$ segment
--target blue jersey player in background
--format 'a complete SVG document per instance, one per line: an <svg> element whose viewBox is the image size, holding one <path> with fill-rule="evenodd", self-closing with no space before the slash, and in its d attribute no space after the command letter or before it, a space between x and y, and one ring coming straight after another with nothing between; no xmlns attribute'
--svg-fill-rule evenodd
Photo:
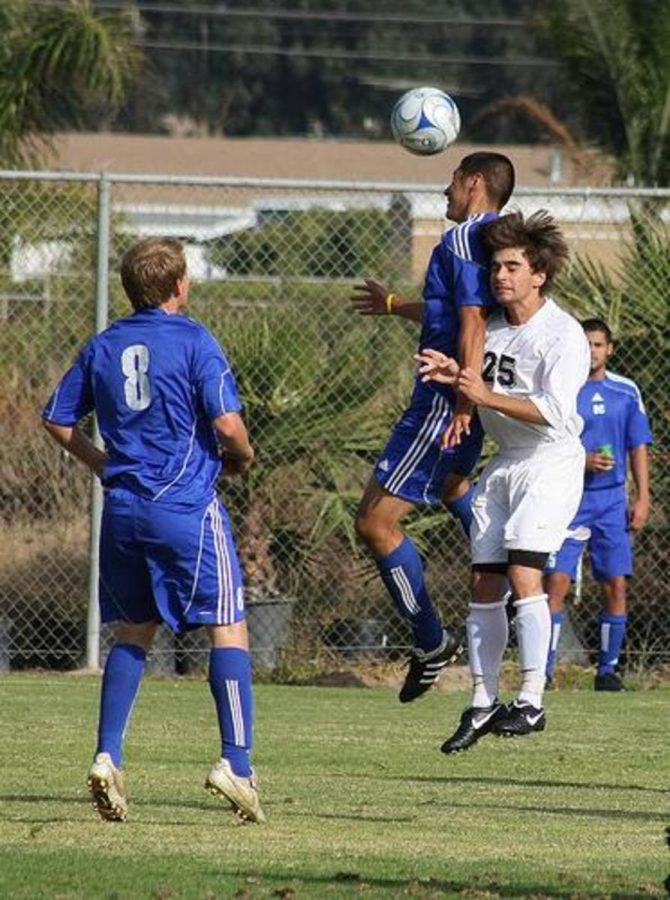
<svg viewBox="0 0 670 900"><path fill-rule="evenodd" d="M215 493L218 474L244 474L255 458L243 420L235 381L224 353L209 330L183 314L190 287L183 248L177 240L154 238L139 242L125 254L121 267L122 284L135 312L118 320L88 343L60 382L42 414L46 429L56 441L88 466L103 481L104 497L100 545L100 605L102 622L118 622L116 641L109 654L103 675L97 749L87 778L94 806L103 819L125 821L128 809L123 770L123 739L143 674L146 656L161 621L177 633L204 625L210 637L209 683L217 711L221 741L221 757L208 774L205 789L224 798L242 820L261 822L264 818L249 757L252 741L252 687L242 577L227 513ZM105 450L98 449L77 425L90 411L95 411Z"/></svg>
<svg viewBox="0 0 670 900"><path fill-rule="evenodd" d="M581 438L586 451L586 468L582 501L569 530L574 535L568 537L559 551L550 561L545 579L552 617L552 635L546 672L549 685L553 678L560 631L565 615L565 600L585 546L589 546L593 577L602 585L603 607L600 618L600 649L594 687L599 691L622 691L624 687L617 673L619 655L625 638L627 622L627 578L634 572L631 534L643 527L648 519L650 506L648 446L653 440L639 389L632 380L608 371L605 364L615 348L609 325L597 318L583 322L591 353L590 376L578 395L578 411L585 422ZM630 466L636 493L629 510L626 486L628 462ZM579 529L591 534L586 540L579 540Z"/></svg>
<svg viewBox="0 0 670 900"><path fill-rule="evenodd" d="M399 614L407 621L413 632L414 650L399 699L408 703L429 689L445 666L462 652L460 641L444 627L427 591L422 560L415 546L399 525L418 503L444 502L470 532L472 491L468 479L478 460L484 435L471 403L451 387L417 379L409 405L396 424L389 441L380 456L360 504L356 522L357 532L375 557L379 572ZM355 287L353 308L362 315L399 315L422 323L419 351L431 347L459 360L462 365L481 371L487 310L494 304L489 288L489 253L482 238L482 227L500 213L514 189L515 171L508 157L494 152L476 152L461 159L444 194L447 199L446 217L456 223L433 250L425 278L422 302L392 294L382 284L370 279ZM443 452L440 439L447 430L458 437L457 445Z"/></svg>

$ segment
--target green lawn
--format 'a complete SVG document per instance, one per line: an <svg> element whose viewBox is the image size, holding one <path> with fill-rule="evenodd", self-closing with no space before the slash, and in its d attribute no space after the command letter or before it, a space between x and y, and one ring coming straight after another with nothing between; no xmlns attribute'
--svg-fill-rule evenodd
<svg viewBox="0 0 670 900"><path fill-rule="evenodd" d="M667 821L669 688L609 695L590 692L554 692L547 697L548 728L543 734L515 740L485 739L471 752L448 758L439 753L440 742L452 731L467 694L433 693L407 708L400 705L392 691L264 685L257 686L256 763L269 820L266 826L240 826L225 808L201 789L206 772L218 751L213 707L206 682L147 680L138 699L126 750L131 810L126 824L101 823L90 808L84 782L93 749L99 680L92 677L14 674L0 679L0 898L206 898L491 897L626 898L664 896L663 882L670 869L664 831Z"/></svg>

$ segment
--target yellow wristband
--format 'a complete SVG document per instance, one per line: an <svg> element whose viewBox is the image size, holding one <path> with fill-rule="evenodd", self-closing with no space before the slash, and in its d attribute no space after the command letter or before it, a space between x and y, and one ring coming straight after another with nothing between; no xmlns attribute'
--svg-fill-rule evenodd
<svg viewBox="0 0 670 900"><path fill-rule="evenodd" d="M388 293L385 298L386 311L386 315L391 315L393 311L393 302L396 296L394 293Z"/></svg>

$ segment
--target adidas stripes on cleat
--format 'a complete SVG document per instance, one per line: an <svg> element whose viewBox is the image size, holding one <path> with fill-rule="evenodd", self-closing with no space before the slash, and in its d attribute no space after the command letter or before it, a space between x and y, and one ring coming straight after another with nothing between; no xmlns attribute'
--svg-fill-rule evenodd
<svg viewBox="0 0 670 900"><path fill-rule="evenodd" d="M479 739L492 731L498 721L507 714L507 706L497 701L489 707L469 707L462 713L459 726L453 735L443 743L441 749L443 753L448 754L464 751L474 745Z"/></svg>
<svg viewBox="0 0 670 900"><path fill-rule="evenodd" d="M121 770L117 769L108 753L97 753L88 774L87 783L92 799L92 805L104 821L125 821L128 813L128 803L125 789L124 774Z"/></svg>
<svg viewBox="0 0 670 900"><path fill-rule="evenodd" d="M521 736L545 730L546 724L546 716L543 708L537 708L526 702L514 701L507 709L507 714L496 723L492 730L497 735L506 737Z"/></svg>
<svg viewBox="0 0 670 900"><path fill-rule="evenodd" d="M400 703L408 703L425 693L438 679L443 668L458 658L463 651L462 643L445 629L443 633L443 640L441 644L436 650L427 653L415 647L404 683L399 694Z"/></svg>

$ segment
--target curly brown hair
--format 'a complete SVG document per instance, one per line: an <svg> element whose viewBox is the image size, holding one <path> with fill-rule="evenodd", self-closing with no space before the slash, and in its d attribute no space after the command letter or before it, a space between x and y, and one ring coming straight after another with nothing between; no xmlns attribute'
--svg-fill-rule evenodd
<svg viewBox="0 0 670 900"><path fill-rule="evenodd" d="M556 276L569 258L569 250L565 239L554 219L546 210L540 210L525 219L522 213L517 212L502 216L488 223L483 229L486 242L492 252L504 249L520 249L528 261L531 269L535 273L539 272L545 274L545 281L539 293L545 294L549 292Z"/></svg>

